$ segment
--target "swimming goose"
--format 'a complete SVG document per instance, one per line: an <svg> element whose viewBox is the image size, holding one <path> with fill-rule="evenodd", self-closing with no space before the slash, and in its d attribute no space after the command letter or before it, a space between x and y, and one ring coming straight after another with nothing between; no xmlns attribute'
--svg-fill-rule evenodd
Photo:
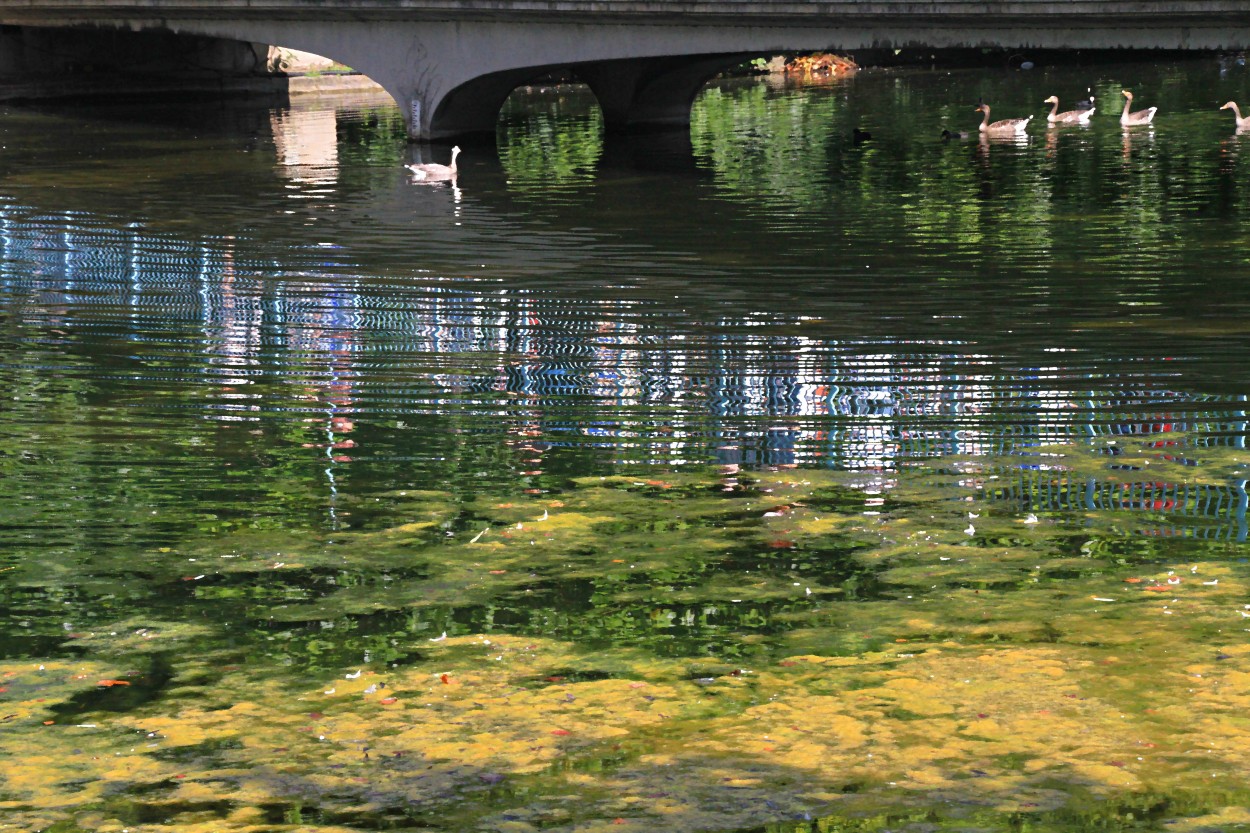
<svg viewBox="0 0 1250 833"><path fill-rule="evenodd" d="M992 123L989 121L990 113L990 105L982 103L976 109L984 114L983 120L979 127L980 132L984 134L1002 136L1021 134L1025 132L1027 126L1032 117L1000 120Z"/></svg>
<svg viewBox="0 0 1250 833"><path fill-rule="evenodd" d="M1229 101L1218 109L1232 109L1235 117L1236 130L1250 130L1250 116L1242 118L1238 105L1233 101Z"/></svg>
<svg viewBox="0 0 1250 833"><path fill-rule="evenodd" d="M1125 126L1129 126L1146 125L1150 124L1158 108L1152 107L1142 110L1130 113L1130 109L1133 99L1133 94L1125 89L1122 94L1126 99L1124 109L1120 118L1120 123Z"/></svg>
<svg viewBox="0 0 1250 833"><path fill-rule="evenodd" d="M1088 124L1090 119L1095 112L1094 108L1082 110L1074 110L1058 113L1059 99L1055 96L1051 96L1042 103L1052 104L1052 108L1047 117L1048 124Z"/></svg>
<svg viewBox="0 0 1250 833"><path fill-rule="evenodd" d="M405 165L405 168L409 170L416 181L442 181L455 179L457 175L456 159L460 151L459 146L452 147L450 165L433 164Z"/></svg>

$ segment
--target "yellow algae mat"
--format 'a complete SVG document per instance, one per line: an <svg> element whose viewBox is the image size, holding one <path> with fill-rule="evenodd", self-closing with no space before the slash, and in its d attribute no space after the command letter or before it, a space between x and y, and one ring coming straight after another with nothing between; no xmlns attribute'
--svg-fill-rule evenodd
<svg viewBox="0 0 1250 833"><path fill-rule="evenodd" d="M1144 449L1128 478L1093 450L1054 450L1043 471L949 461L943 473L916 478L789 471L583 478L540 494L463 498L435 492L388 495L404 507L402 524L363 525L328 542L272 542L250 534L196 541L162 554L171 586L186 589L185 606L134 612L66 637L62 652L0 663L0 830L110 833L382 830L623 831L1250 830L1250 575L1235 502L1210 512L1210 501L1244 489L1240 458L1232 451L1203 451L1203 465ZM245 612L234 619L205 614L218 609Z"/></svg>

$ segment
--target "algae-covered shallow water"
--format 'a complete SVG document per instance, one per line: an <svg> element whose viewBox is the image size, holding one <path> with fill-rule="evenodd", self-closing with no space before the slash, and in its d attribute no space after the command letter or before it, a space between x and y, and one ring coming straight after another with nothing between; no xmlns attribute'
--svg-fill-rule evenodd
<svg viewBox="0 0 1250 833"><path fill-rule="evenodd" d="M1247 535L1247 151L1219 104L1250 92L1244 67L1199 59L1034 70L877 71L830 83L725 80L700 96L690 133L603 141L598 114L579 88L532 89L511 100L495 148L466 147L456 188L413 186L399 163L448 151L407 146L395 109L372 98L185 106L4 109L0 133L0 831L286 831L1228 831L1250 828L1250 604ZM1111 114L1086 129L1036 130L1021 144L942 143L940 129L976 125L975 102L1040 114L1046 95L1074 98L1089 85L1104 102L1126 87L1161 110L1154 128L1125 134Z"/></svg>

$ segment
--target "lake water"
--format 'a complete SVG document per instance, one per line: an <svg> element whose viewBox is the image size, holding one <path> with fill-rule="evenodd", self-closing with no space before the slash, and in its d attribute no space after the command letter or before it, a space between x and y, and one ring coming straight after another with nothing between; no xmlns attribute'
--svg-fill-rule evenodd
<svg viewBox="0 0 1250 833"><path fill-rule="evenodd" d="M402 163L447 160L449 147L410 146L390 102L369 96L170 105L77 104L0 108L0 831L623 831L1250 830L1250 547L1246 544L1250 370L1250 136L1237 135L1225 100L1250 101L1248 70L1203 58L1054 67L867 71L830 81L740 77L711 83L696 102L690 131L607 138L590 94L570 85L517 91L501 116L497 146L465 145L455 186L413 184ZM1091 89L1099 108L1089 127L1046 128L1042 100L1053 93L1067 110ZM1021 141L977 141L978 101L999 117L1035 116ZM1151 128L1120 128L1121 89L1160 111ZM974 131L970 140L942 141L942 129Z"/></svg>

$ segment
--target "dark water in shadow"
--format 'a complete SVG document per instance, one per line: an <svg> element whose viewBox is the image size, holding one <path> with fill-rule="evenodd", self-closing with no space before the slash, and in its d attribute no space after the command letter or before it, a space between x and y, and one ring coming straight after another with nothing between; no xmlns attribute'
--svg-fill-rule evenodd
<svg viewBox="0 0 1250 833"><path fill-rule="evenodd" d="M455 185L413 185L401 163L446 160L449 148L408 147L396 110L368 97L305 101L274 111L239 102L121 109L103 105L3 109L0 127L0 572L0 654L11 660L134 657L134 647L75 641L80 632L178 621L204 656L243 650L301 677L379 658L419 664L423 651L395 646L415 633L506 634L567 640L589 651L636 645L665 658L873 652L885 637L850 637L811 601L775 595L817 583L869 605L912 599L910 579L850 555L866 545L818 526L757 530L761 507L784 516L766 487L723 480L795 471L844 478L805 498L814 511L948 523L953 540L1041 548L1056 559L1097 556L1121 567L1202 559L1244 564L1247 407L1250 138L1235 135L1225 100L1250 101L1248 73L1202 60L1032 70L876 71L824 83L738 78L712 84L697 101L690 132L606 139L588 92L564 86L514 94L500 122L498 149L466 146ZM701 522L674 522L663 505L594 492L566 550L507 566L534 579L487 591L460 575L460 546L483 529L553 517L588 479L621 475L652 497L678 487ZM1036 116L1022 141L942 141L942 128L975 130L982 99L997 117ZM1057 525L1034 543L963 532L965 503L1017 531L1027 513ZM189 676L163 656L140 661L127 711L161 703L160 687ZM1092 87L1100 110L1089 127L1046 128L1042 99L1056 93L1066 108ZM1153 126L1124 132L1116 120L1125 87L1160 112ZM1024 578L965 574L949 587L1018 592ZM353 538L411 525L421 544ZM795 819L801 811L779 805L738 819ZM707 541L743 525L748 542ZM610 576L616 563L641 566L636 577ZM265 817L296 822L285 804ZM99 700L67 691L68 704Z"/></svg>

